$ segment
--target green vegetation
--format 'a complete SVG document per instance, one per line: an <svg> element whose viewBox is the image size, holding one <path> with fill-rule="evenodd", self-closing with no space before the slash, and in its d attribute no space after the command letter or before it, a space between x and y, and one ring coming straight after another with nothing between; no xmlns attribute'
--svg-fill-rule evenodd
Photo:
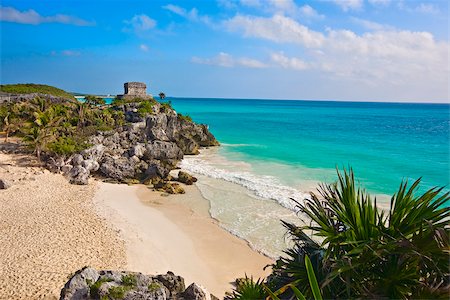
<svg viewBox="0 0 450 300"><path fill-rule="evenodd" d="M130 274L122 277L122 284L126 286L133 287L135 287L137 284L137 280L135 275L131 274Z"/></svg>
<svg viewBox="0 0 450 300"><path fill-rule="evenodd" d="M19 94L37 93L46 94L73 100L75 99L73 95L65 91L52 86L45 85L39 84L33 84L30 83L26 84L16 84L0 85L0 92Z"/></svg>
<svg viewBox="0 0 450 300"><path fill-rule="evenodd" d="M153 112L153 105L155 104L149 101L143 101L139 103L138 113L142 116L144 116L148 114L152 114Z"/></svg>
<svg viewBox="0 0 450 300"><path fill-rule="evenodd" d="M156 282L153 282L148 285L148 289L150 292L154 292L161 288L161 285L160 284Z"/></svg>
<svg viewBox="0 0 450 300"><path fill-rule="evenodd" d="M266 287L264 298L277 299L289 299L293 297L299 299L343 299L448 299L449 273L449 251L450 209L444 206L450 199L449 193L442 194L442 188L433 188L420 195L416 195L420 179L408 187L407 182L402 183L397 192L392 196L388 212L378 208L368 193L356 186L352 169L348 172L344 170L344 174L338 173L338 182L331 184L321 184L318 190L320 195L311 194L311 198L302 203L298 203L299 210L312 220L311 224L300 227L286 222L282 222L295 242L293 247L285 251L286 255L278 260L272 267L272 273L264 283L258 282L246 285L260 291L260 286ZM236 289L234 298L239 298ZM312 233L313 240L307 233Z"/></svg>
<svg viewBox="0 0 450 300"><path fill-rule="evenodd" d="M6 134L5 140L7 141L9 136L13 134L23 138L36 155L40 162L42 153L64 156L68 156L89 146L86 139L100 131L111 130L119 126L123 125L125 121L124 112L120 109L110 106L106 107L101 105L104 103L102 99L95 97L88 97L87 101L83 103L74 101L55 103L47 98L41 97L37 97L32 100L12 103L7 103L0 106L0 127Z"/></svg>
<svg viewBox="0 0 450 300"><path fill-rule="evenodd" d="M236 287L233 291L232 294L227 297L229 299L264 299L267 297L267 293L261 280L259 279L255 282L252 277L247 277L240 279L236 280Z"/></svg>
<svg viewBox="0 0 450 300"><path fill-rule="evenodd" d="M108 293L109 299L122 299L125 297L125 293L129 290L129 288L122 286L114 286L109 288Z"/></svg>
<svg viewBox="0 0 450 300"><path fill-rule="evenodd" d="M177 117L179 118L177 119L184 121L191 122L193 121L191 117L188 115L183 115L179 113L178 113Z"/></svg>
<svg viewBox="0 0 450 300"><path fill-rule="evenodd" d="M105 100L103 98L92 95L88 95L86 96L85 97L85 101L84 103L89 106L92 107L104 105L106 104Z"/></svg>
<svg viewBox="0 0 450 300"><path fill-rule="evenodd" d="M100 288L103 283L109 282L113 281L113 279L105 277L101 278L91 285L90 286L89 290L90 294L90 297L96 299L100 298L99 291Z"/></svg>
<svg viewBox="0 0 450 300"><path fill-rule="evenodd" d="M161 106L160 111L163 112L168 112L169 110L173 110L170 100L169 102L161 103L160 102Z"/></svg>

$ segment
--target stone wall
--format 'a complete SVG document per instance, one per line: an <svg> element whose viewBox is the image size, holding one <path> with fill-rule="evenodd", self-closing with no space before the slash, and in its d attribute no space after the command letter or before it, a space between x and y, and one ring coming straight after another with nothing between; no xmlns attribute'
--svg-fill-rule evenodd
<svg viewBox="0 0 450 300"><path fill-rule="evenodd" d="M145 83L137 82L128 82L124 84L124 95L139 96L145 96L147 95L146 91L146 87Z"/></svg>

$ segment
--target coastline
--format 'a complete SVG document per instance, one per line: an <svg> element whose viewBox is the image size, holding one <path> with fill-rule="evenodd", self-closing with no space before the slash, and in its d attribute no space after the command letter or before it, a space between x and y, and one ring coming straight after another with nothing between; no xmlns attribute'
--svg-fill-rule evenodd
<svg viewBox="0 0 450 300"><path fill-rule="evenodd" d="M99 183L99 187L94 200L99 214L108 219L124 240L127 248L127 269L141 272L145 274L157 274L172 271L176 274L184 277L187 285L193 282L204 286L213 294L218 297L223 297L226 291L231 291L234 280L239 277L250 276L257 278L270 274L269 269L263 270L266 265L273 263L271 259L251 249L247 242L231 234L218 226L217 222L210 217L208 211L208 201L204 199L196 186L183 186L186 190L186 194L166 197L141 185L131 186L103 183Z"/></svg>
<svg viewBox="0 0 450 300"><path fill-rule="evenodd" d="M233 235L221 227L209 214L209 204L196 186L183 186L187 193L182 195L164 196L141 185L110 184L91 179L86 186L72 185L60 174L54 174L36 164L32 156L19 154L7 154L0 151L0 177L14 183L9 189L0 191L0 267L0 299L58 299L60 290L70 274L87 265L99 269L112 269L135 271L147 274L163 274L170 271L185 278L186 286L193 282L202 285L215 296L222 297L233 288L232 284L236 278L247 276L264 277L270 274L270 268L263 270L265 266L271 264L273 260L253 250L246 241Z"/></svg>

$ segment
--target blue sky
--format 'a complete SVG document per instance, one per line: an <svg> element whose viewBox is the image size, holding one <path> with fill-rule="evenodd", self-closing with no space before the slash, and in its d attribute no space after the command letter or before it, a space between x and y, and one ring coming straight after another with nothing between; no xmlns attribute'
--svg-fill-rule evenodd
<svg viewBox="0 0 450 300"><path fill-rule="evenodd" d="M0 10L1 28L1 83L33 82L54 85L69 91L102 94L122 93L125 81L142 81L147 83L149 92L155 94L163 91L170 96L244 98L343 100L370 101L448 102L449 62L448 1L366 0L320 0L314 1L286 0L122 1L44 1L2 0Z"/></svg>

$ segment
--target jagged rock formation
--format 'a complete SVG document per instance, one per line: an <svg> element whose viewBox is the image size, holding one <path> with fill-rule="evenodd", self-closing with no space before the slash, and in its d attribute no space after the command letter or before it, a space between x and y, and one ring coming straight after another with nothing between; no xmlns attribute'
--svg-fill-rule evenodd
<svg viewBox="0 0 450 300"><path fill-rule="evenodd" d="M159 275L153 276L135 272L113 271L98 271L92 268L85 267L74 274L65 285L61 291L60 300L77 300L100 299L123 299L128 300L135 299L158 300L172 299L187 300L208 300L217 298L210 294L202 287L194 283L185 289L184 279L170 272L164 275Z"/></svg>
<svg viewBox="0 0 450 300"><path fill-rule="evenodd" d="M186 154L198 154L200 147L215 146L219 144L205 125L199 125L180 117L174 110L155 102L152 108L152 113L144 117L140 116L133 107L133 103L125 104L123 108L126 113L127 119L131 122L114 131L101 132L89 138L89 143L94 145L80 153L72 156L66 161L59 159L50 159L49 168L56 171L62 171L69 179L72 184L87 184L90 174L96 174L102 177L111 179L118 182L126 182L130 180L153 181L167 178L168 174ZM168 189L176 191L177 187L172 184ZM186 182L194 182L192 178Z"/></svg>

